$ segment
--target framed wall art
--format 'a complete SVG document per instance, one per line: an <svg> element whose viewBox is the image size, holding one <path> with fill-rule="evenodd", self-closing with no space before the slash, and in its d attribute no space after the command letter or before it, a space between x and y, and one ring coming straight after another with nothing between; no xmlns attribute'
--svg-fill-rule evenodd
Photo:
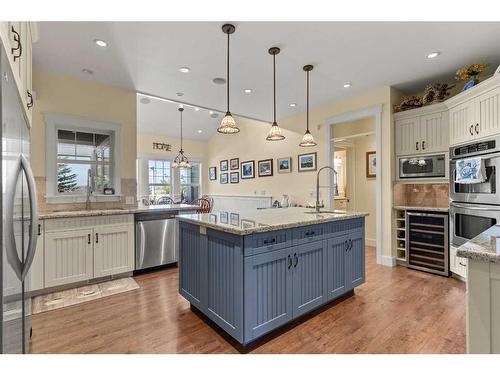
<svg viewBox="0 0 500 375"><path fill-rule="evenodd" d="M230 159L230 170L238 170L239 168L239 158L232 158L234 159Z"/></svg>
<svg viewBox="0 0 500 375"><path fill-rule="evenodd" d="M221 161L220 162L220 170L221 172L226 171L228 171L228 160L223 160Z"/></svg>
<svg viewBox="0 0 500 375"><path fill-rule="evenodd" d="M255 178L255 163L252 159L252 161L246 161L241 163L241 179L248 179Z"/></svg>
<svg viewBox="0 0 500 375"><path fill-rule="evenodd" d="M210 181L214 181L217 180L217 169L214 165L214 167L209 167L209 179Z"/></svg>
<svg viewBox="0 0 500 375"><path fill-rule="evenodd" d="M277 161L277 172L280 173L291 173L292 171L292 158L290 157L285 157L283 158L278 158Z"/></svg>
<svg viewBox="0 0 500 375"><path fill-rule="evenodd" d="M263 160L258 161L258 176L260 177L264 177L273 176L273 159L267 159Z"/></svg>
<svg viewBox="0 0 500 375"><path fill-rule="evenodd" d="M300 172L315 171L317 170L317 153L316 152L312 153L302 154L298 155L298 171Z"/></svg>

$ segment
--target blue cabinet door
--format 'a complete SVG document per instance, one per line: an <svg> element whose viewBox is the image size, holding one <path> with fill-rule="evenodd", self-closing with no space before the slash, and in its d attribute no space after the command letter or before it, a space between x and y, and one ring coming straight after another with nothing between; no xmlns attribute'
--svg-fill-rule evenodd
<svg viewBox="0 0 500 375"><path fill-rule="evenodd" d="M207 275L207 289L206 312L207 316L234 338L242 343L243 335L243 260L242 237L221 232L208 230L206 235L207 241L207 263L205 263Z"/></svg>
<svg viewBox="0 0 500 375"><path fill-rule="evenodd" d="M346 261L348 246L348 236L346 235L337 237L327 240L327 300L332 300L340 296L345 293L347 289L346 286L347 279L346 274Z"/></svg>
<svg viewBox="0 0 500 375"><path fill-rule="evenodd" d="M200 234L200 227L184 223L180 223L179 254L179 293L193 305L202 311L206 300L205 296L207 291L206 286L206 236Z"/></svg>
<svg viewBox="0 0 500 375"><path fill-rule="evenodd" d="M278 250L258 255L246 257L244 261L245 329L245 334L244 341L247 343L284 324L292 319L292 259L289 248Z"/></svg>
<svg viewBox="0 0 500 375"><path fill-rule="evenodd" d="M295 318L314 309L323 304L326 300L326 277L327 273L326 264L326 240L322 240L296 246L292 248L293 272L293 317Z"/></svg>
<svg viewBox="0 0 500 375"><path fill-rule="evenodd" d="M346 272L347 279L346 284L347 290L351 290L365 282L365 251L364 230L359 230L349 233L349 245L347 253Z"/></svg>

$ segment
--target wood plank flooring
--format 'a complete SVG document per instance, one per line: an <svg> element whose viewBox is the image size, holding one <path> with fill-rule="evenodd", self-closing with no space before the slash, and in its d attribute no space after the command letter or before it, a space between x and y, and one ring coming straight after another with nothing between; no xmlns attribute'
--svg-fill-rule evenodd
<svg viewBox="0 0 500 375"><path fill-rule="evenodd" d="M399 267L392 268L376 265L374 248L366 248L367 283L356 289L353 296L325 309L307 320L291 327L250 349L250 353L465 353L465 284L457 280ZM238 353L237 349L191 310L188 302L178 295L178 275L176 267L134 277L140 289L33 316L32 353Z"/></svg>

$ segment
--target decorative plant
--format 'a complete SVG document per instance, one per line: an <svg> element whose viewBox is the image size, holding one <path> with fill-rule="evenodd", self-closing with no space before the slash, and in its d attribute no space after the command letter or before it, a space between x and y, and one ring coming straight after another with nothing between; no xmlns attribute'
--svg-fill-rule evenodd
<svg viewBox="0 0 500 375"><path fill-rule="evenodd" d="M400 104L394 106L394 112L398 112L407 110L415 108L422 107L423 103L422 102L422 98L418 96L404 96Z"/></svg>
<svg viewBox="0 0 500 375"><path fill-rule="evenodd" d="M470 64L456 71L456 79L465 82L467 82L472 79L477 80L478 75L485 71L488 66L487 64Z"/></svg>
<svg viewBox="0 0 500 375"><path fill-rule="evenodd" d="M424 105L433 104L431 103L439 102L443 101L450 95L449 90L456 86L454 84L450 85L446 83L440 84L442 83L435 83L433 84L428 84L425 89L422 100Z"/></svg>

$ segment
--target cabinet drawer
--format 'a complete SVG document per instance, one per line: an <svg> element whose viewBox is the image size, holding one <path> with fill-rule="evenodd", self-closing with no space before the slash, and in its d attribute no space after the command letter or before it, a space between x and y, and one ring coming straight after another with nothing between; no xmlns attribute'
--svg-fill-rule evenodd
<svg viewBox="0 0 500 375"><path fill-rule="evenodd" d="M360 217L362 218L358 218L347 220L342 220L335 222L328 223L326 226L326 237L333 237L345 235L348 231L363 230L364 228L364 217Z"/></svg>
<svg viewBox="0 0 500 375"><path fill-rule="evenodd" d="M244 248L244 255L249 256L258 254L291 246L292 242L292 236L290 230L282 230L280 231L276 231L261 233L250 235L245 237Z"/></svg>
<svg viewBox="0 0 500 375"><path fill-rule="evenodd" d="M323 239L323 237L325 230L325 225L321 224L322 225L314 225L302 227L294 229L293 234L293 245L307 243Z"/></svg>

